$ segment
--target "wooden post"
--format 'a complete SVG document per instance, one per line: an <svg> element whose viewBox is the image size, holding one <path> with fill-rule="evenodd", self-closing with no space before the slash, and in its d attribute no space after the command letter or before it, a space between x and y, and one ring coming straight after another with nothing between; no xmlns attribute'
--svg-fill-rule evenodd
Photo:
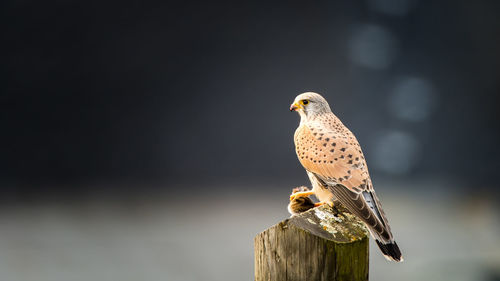
<svg viewBox="0 0 500 281"><path fill-rule="evenodd" d="M327 205L323 205L283 221L258 234L254 239L255 261L255 281L273 281L336 280L349 281L368 280L369 257L368 238L368 233L363 223L358 219L349 213L343 212L337 212Z"/></svg>

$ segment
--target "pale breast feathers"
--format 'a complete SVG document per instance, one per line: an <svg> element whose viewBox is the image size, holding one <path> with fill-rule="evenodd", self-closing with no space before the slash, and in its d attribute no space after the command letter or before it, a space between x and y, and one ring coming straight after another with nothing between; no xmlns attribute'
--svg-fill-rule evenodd
<svg viewBox="0 0 500 281"><path fill-rule="evenodd" d="M370 180L368 174L364 157L358 142L352 133L341 124L331 124L329 128L325 128L324 124L304 124L300 125L295 134L294 138L297 156L304 168L311 172L332 183L339 183L358 193L365 189Z"/></svg>

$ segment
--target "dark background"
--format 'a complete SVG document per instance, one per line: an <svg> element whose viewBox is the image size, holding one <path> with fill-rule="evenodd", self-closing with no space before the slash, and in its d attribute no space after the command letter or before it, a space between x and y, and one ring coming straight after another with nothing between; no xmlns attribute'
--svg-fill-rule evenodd
<svg viewBox="0 0 500 281"><path fill-rule="evenodd" d="M286 110L296 95L305 91L315 91L325 94L335 112L358 136L369 158L374 135L381 130L402 130L414 136L421 146L422 158L406 173L411 176L455 176L461 181L494 183L499 150L494 147L499 141L497 108L499 87L498 70L500 63L500 28L497 15L499 4L495 1L462 1L446 3L439 1L406 1L410 6L404 15L382 14L363 1L327 1L311 3L300 1L268 3L230 1L223 3L207 3L158 1L153 2L9 1L3 4L4 38L4 65L7 70L2 92L1 181L27 192L34 186L40 184L93 182L102 180L181 181L186 177L202 180L224 178L280 178L288 175L298 166L293 151L292 135L298 119ZM391 115L387 106L395 79L402 76L419 77L431 84L435 93L435 108L423 122L404 122ZM388 32L394 42L393 57L387 65L375 69L354 63L349 59L349 46L356 28L367 24L376 25ZM374 56L381 55L369 45Z"/></svg>
<svg viewBox="0 0 500 281"><path fill-rule="evenodd" d="M244 192L273 190L285 199L292 185L305 184L307 180L293 150L293 135L299 117L287 110L295 95L308 90L324 94L334 111L357 136L363 147L373 179L387 184L381 190L411 190L408 185L424 181L438 184L420 184L417 189L422 193L443 190L480 198L500 193L497 182L500 134L498 123L500 48L499 1L368 0L364 1L229 1L225 2L185 1L5 1L1 10L3 42L2 63L5 69L0 97L0 129L0 190L4 204L19 204L30 211L33 204L45 204L49 198L65 198L58 202L92 202L111 197L124 209L129 207L118 198L162 195L166 204L193 199L179 196L179 188L192 195L213 189L233 199L239 198L241 190L233 187L248 184ZM264 222L249 231L252 235L270 225ZM285 216L286 200L280 203L283 212L275 218Z"/></svg>

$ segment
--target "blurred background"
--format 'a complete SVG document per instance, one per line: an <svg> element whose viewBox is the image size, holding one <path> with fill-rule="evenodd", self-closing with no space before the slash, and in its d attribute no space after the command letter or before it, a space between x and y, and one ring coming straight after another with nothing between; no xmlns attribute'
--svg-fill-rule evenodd
<svg viewBox="0 0 500 281"><path fill-rule="evenodd" d="M3 39L2 64L5 68L2 80L0 123L0 280L253 280L253 236L288 216L286 207L292 187L310 183L295 156L292 137L300 117L287 109L297 94L312 90L324 94L333 110L356 135L364 149L373 180L405 257L404 264L387 263L372 242L370 280L500 280L500 208L498 174L500 132L499 127L500 1L438 1L416 0L306 1L265 2L251 1L21 1L4 1L1 8Z"/></svg>

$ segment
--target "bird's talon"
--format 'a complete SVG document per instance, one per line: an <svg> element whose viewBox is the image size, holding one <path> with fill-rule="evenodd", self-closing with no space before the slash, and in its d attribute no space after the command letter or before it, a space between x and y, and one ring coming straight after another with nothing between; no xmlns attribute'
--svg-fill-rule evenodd
<svg viewBox="0 0 500 281"><path fill-rule="evenodd" d="M297 192L290 195L290 201L294 200L297 197L307 197L315 193L311 191L305 191L303 192Z"/></svg>

